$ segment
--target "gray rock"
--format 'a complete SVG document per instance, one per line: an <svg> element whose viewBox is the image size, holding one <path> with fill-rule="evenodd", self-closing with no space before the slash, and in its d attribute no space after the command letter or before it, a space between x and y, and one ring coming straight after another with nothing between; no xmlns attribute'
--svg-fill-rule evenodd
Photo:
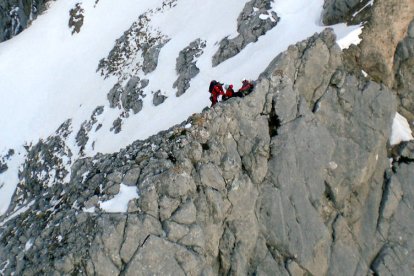
<svg viewBox="0 0 414 276"><path fill-rule="evenodd" d="M391 176L392 183L399 183L401 190L396 193L397 198L394 198L390 203L394 212L391 218L388 212L383 212L383 219L389 218L388 222L389 232L386 243L382 246L371 265L372 270L376 273L381 274L393 274L408 275L412 273L413 265L413 261L411 257L414 251L413 247L414 243L412 238L414 235L413 231L414 217L412 212L414 196L412 185L413 173L413 163L405 164L403 163L398 166L396 173ZM394 192L395 188L391 190ZM403 196L397 196L402 194Z"/></svg>
<svg viewBox="0 0 414 276"><path fill-rule="evenodd" d="M118 107L120 101L120 97L122 93L123 95L123 90L122 86L118 83L116 83L112 89L111 89L107 95L108 100L110 104L110 107L113 108Z"/></svg>
<svg viewBox="0 0 414 276"><path fill-rule="evenodd" d="M226 187L226 185L220 171L219 170L215 165L211 164L204 164L199 168L201 183L206 186L213 188L220 191L224 190Z"/></svg>
<svg viewBox="0 0 414 276"><path fill-rule="evenodd" d="M72 8L69 12L70 17L68 25L72 30L72 36L75 32L78 33L79 33L83 25L84 17L84 10L81 5L80 3L76 3L74 8Z"/></svg>
<svg viewBox="0 0 414 276"><path fill-rule="evenodd" d="M41 13L47 9L48 0L29 1L7 0L2 0L0 3L0 42L10 39L17 35L30 25Z"/></svg>
<svg viewBox="0 0 414 276"><path fill-rule="evenodd" d="M414 72L413 68L414 60L414 35L412 34L414 29L414 20L412 20L409 26L407 36L399 43L395 52L394 61L395 85L400 104L399 108L399 112L410 121L414 121L414 96L412 92L414 85Z"/></svg>
<svg viewBox="0 0 414 276"><path fill-rule="evenodd" d="M170 242L152 235L150 235L144 242L137 254L133 258L129 264L125 272L125 275L135 275L138 271L140 275L159 274L185 275L185 273L175 258L175 254L178 250L176 245ZM163 264L161 265L153 265L155 264Z"/></svg>
<svg viewBox="0 0 414 276"><path fill-rule="evenodd" d="M153 98L153 102L154 106L157 106L163 103L167 97L163 95L162 95L160 90L158 90L158 91L154 93Z"/></svg>
<svg viewBox="0 0 414 276"><path fill-rule="evenodd" d="M140 85L141 83L139 78L137 77L131 77L129 81L127 83L122 93L121 98L122 107L127 111L132 110L135 114L142 110L142 106L143 104L141 99L140 98L144 96L143 92Z"/></svg>
<svg viewBox="0 0 414 276"><path fill-rule="evenodd" d="M191 79L195 77L200 71L196 64L197 59L203 54L203 50L206 46L206 41L202 41L201 39L197 39L189 44L187 47L180 51L179 55L177 58L176 67L176 71L179 77L173 84L173 88L177 88L177 94L176 92L177 97L178 97L185 93L188 88L190 87L190 83Z"/></svg>
<svg viewBox="0 0 414 276"><path fill-rule="evenodd" d="M193 202L189 201L180 206L180 207L173 215L171 219L176 222L182 224L192 224L196 222L196 208Z"/></svg>
<svg viewBox="0 0 414 276"><path fill-rule="evenodd" d="M118 119L115 119L111 128L110 127L110 131L114 131L115 134L119 133L121 131L122 125L122 119L120 118L116 118Z"/></svg>
<svg viewBox="0 0 414 276"><path fill-rule="evenodd" d="M371 13L372 4L368 4L370 0L347 0L343 1L337 0L325 0L324 4L324 8L322 16L323 23L326 25L331 25L344 22L354 25L369 20Z"/></svg>
<svg viewBox="0 0 414 276"><path fill-rule="evenodd" d="M0 174L3 173L8 170L8 167L6 163L2 163L0 160Z"/></svg>
<svg viewBox="0 0 414 276"><path fill-rule="evenodd" d="M390 170L386 147L396 109L393 93L386 87L349 72L342 61L343 55L334 42L336 37L327 30L291 47L272 62L258 80L254 91L245 98L224 102L144 141L137 141L115 153L77 159L71 166L70 182L65 185L58 179L50 187L33 173L54 169L55 149L65 149L64 142L69 130L62 128L58 137L28 148L28 158L20 175L21 179L11 210L17 210L31 204L27 210L4 223L0 230L0 269L6 274L30 275L59 273L120 274L228 275L270 274L287 275L368 274L373 271L379 274L410 274L414 247L412 210L413 206L411 143L393 151L399 158ZM129 204L127 214L84 213L82 208L111 198L113 187L123 181L137 186L140 197ZM141 81L134 81L128 88L140 86ZM33 241L31 249L24 251L28 241Z"/></svg>
<svg viewBox="0 0 414 276"><path fill-rule="evenodd" d="M161 224L156 220L150 216L146 216L142 218L136 215L129 215L127 220L126 225L124 236L124 241L122 247L120 251L120 255L124 263L129 263L133 257L137 250L151 234L156 235L160 235L162 232Z"/></svg>
<svg viewBox="0 0 414 276"><path fill-rule="evenodd" d="M138 167L136 168L130 169L130 170L126 172L125 176L123 178L122 183L128 186L135 186L137 183L138 179L140 175L140 168Z"/></svg>
<svg viewBox="0 0 414 276"><path fill-rule="evenodd" d="M275 12L271 11L271 1L269 0L261 1L263 0L252 0L247 2L237 21L237 30L239 34L238 36L232 39L225 38L220 42L218 51L214 54L212 62L213 66L216 66L226 60L236 55L241 51L249 44L257 41L259 37L263 35L268 31L277 25L277 23L280 19ZM260 19L261 14L268 17L265 19Z"/></svg>
<svg viewBox="0 0 414 276"><path fill-rule="evenodd" d="M149 46L151 45L146 44L143 48L143 57L144 61L143 62L142 69L145 74L147 74L154 71L156 68L158 64L158 60L159 54L163 46L167 43L168 43L168 39L167 41L163 41L162 43L154 45Z"/></svg>
<svg viewBox="0 0 414 276"><path fill-rule="evenodd" d="M166 221L168 222L165 222L165 226L166 232L168 239L174 242L176 242L185 236L189 233L189 229L187 226L179 224L175 222L170 221Z"/></svg>

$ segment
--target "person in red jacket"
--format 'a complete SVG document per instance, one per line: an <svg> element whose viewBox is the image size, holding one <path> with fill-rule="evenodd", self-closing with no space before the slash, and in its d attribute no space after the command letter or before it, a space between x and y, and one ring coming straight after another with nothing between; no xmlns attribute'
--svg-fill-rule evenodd
<svg viewBox="0 0 414 276"><path fill-rule="evenodd" d="M235 93L233 89L233 85L231 83L230 85L226 85L225 87L226 91L224 97L223 95L223 100L225 101L234 96L234 92Z"/></svg>
<svg viewBox="0 0 414 276"><path fill-rule="evenodd" d="M242 79L242 86L237 92L239 97L243 97L251 93L253 89L254 85L249 81L246 79Z"/></svg>
<svg viewBox="0 0 414 276"><path fill-rule="evenodd" d="M210 100L212 101L212 103L211 107L213 107L218 101L219 94L223 96L225 94L222 85L224 84L217 82L212 88Z"/></svg>

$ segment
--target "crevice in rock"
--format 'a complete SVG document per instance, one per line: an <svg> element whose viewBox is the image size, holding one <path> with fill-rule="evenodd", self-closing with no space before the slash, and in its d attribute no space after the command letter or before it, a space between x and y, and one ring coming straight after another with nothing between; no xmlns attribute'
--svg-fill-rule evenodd
<svg viewBox="0 0 414 276"><path fill-rule="evenodd" d="M134 253L131 258L130 262L124 266L122 270L120 271L120 275L125 275L125 273L128 269L129 266L135 258L139 251L145 244L150 237L152 235L150 234L148 235L147 235L143 242L139 245Z"/></svg>
<svg viewBox="0 0 414 276"><path fill-rule="evenodd" d="M275 105L273 103L271 111L269 115L268 123L269 127L269 133L270 137L274 137L278 135L278 129L281 125L280 119L276 113L275 109Z"/></svg>
<svg viewBox="0 0 414 276"><path fill-rule="evenodd" d="M211 148L210 147L207 143L203 143L202 145L201 143L202 149L203 151L207 151Z"/></svg>
<svg viewBox="0 0 414 276"><path fill-rule="evenodd" d="M335 196L330 185L330 184L325 181L325 189L324 194L325 198L334 204L335 207L336 205L336 203Z"/></svg>
<svg viewBox="0 0 414 276"><path fill-rule="evenodd" d="M388 195L391 191L390 192L390 187L391 177L390 173L386 171L384 174L384 182L382 188L382 192L381 199L378 212L378 216L376 225L376 229L379 230L380 225L381 221L383 218L383 214L387 200Z"/></svg>

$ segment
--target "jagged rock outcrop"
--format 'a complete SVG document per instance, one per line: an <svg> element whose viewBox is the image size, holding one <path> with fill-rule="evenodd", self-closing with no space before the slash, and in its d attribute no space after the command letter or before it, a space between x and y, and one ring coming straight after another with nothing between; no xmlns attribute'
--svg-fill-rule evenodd
<svg viewBox="0 0 414 276"><path fill-rule="evenodd" d="M413 225L410 208L414 201L409 183L413 172L409 158L402 158L390 172L386 146L397 104L392 92L385 86L349 73L342 63L342 54L331 31L325 31L280 53L259 78L254 92L245 98L233 98L189 119L181 124L143 141L138 141L117 153L80 159L73 164L68 185L41 186L32 193L19 195L20 210L15 205L12 212L23 212L0 225L0 271L6 274L12 273L30 275L55 272L65 274L146 274L201 275L231 274L314 275L388 273L412 273ZM137 186L140 198L129 201L126 213L106 213L100 209L101 203L114 198L122 185Z"/></svg>
<svg viewBox="0 0 414 276"><path fill-rule="evenodd" d="M103 125L99 124L98 125L98 121L97 117L101 115L104 111L104 107L102 106L98 106L92 113L92 114L89 120L83 122L75 138L77 144L80 148L80 153L82 153L86 145L89 140L89 132L93 130L92 129L96 124L95 131L97 131Z"/></svg>
<svg viewBox="0 0 414 276"><path fill-rule="evenodd" d="M173 84L173 88L177 88L176 96L178 97L185 93L188 88L190 87L190 83L191 79L195 77L200 71L196 64L197 59L203 54L203 50L206 46L206 41L202 41L200 38L192 42L179 53L176 64L176 71L179 77Z"/></svg>
<svg viewBox="0 0 414 276"><path fill-rule="evenodd" d="M153 102L154 106L157 106L161 104L166 100L167 96L163 95L162 95L160 90L159 90L155 92L153 96Z"/></svg>
<svg viewBox="0 0 414 276"><path fill-rule="evenodd" d="M413 268L414 262L411 257L414 252L413 248L414 244L413 240L414 232L411 226L414 222L414 216L412 211L414 199L414 192L412 186L412 179L414 179L414 142L400 144L398 153L394 160L399 160L394 163L392 171L387 171L387 180L384 187L384 200L381 205L381 215L378 224L378 228L381 234L387 241L382 247L372 264L371 270L379 275L409 275L413 273Z"/></svg>
<svg viewBox="0 0 414 276"><path fill-rule="evenodd" d="M414 52L414 20L412 20L407 31L407 35L398 45L395 53L394 62L395 82L394 87L397 92L400 103L399 108L399 112L411 122L414 122Z"/></svg>
<svg viewBox="0 0 414 276"><path fill-rule="evenodd" d="M135 114L142 110L143 103L142 100L145 96L143 89L148 86L149 82L147 79L141 79L136 76L131 76L123 88L118 82L114 86L107 95L108 100L111 106L109 107L123 109L126 113L132 110L134 114Z"/></svg>
<svg viewBox="0 0 414 276"><path fill-rule="evenodd" d="M325 25L331 25L345 22L349 24L357 24L368 21L371 15L371 9L373 2L372 0L325 0L324 5L324 10L322 16L322 20Z"/></svg>
<svg viewBox="0 0 414 276"><path fill-rule="evenodd" d="M80 31L82 26L83 26L84 16L84 10L81 5L80 3L77 3L74 8L72 8L69 12L70 17L69 20L69 24L68 22L69 28L73 29L72 30L72 34L81 32Z"/></svg>
<svg viewBox="0 0 414 276"><path fill-rule="evenodd" d="M363 41L356 47L352 47L353 54L354 58L362 69L374 80L386 84L389 88L395 85L394 59L397 46L406 36L409 24L413 20L414 6L411 0L394 1L382 0L376 0L371 9L371 16L368 23L364 25L360 37Z"/></svg>
<svg viewBox="0 0 414 276"><path fill-rule="evenodd" d="M220 42L218 51L214 54L211 65L216 66L226 60L236 55L246 47L249 43L256 42L260 36L264 35L268 31L275 27L280 19L275 12L271 11L271 4L272 0L252 0L247 2L237 21L237 30L239 34L238 36L232 39L225 38Z"/></svg>
<svg viewBox="0 0 414 276"><path fill-rule="evenodd" d="M158 63L158 56L161 49L170 39L150 24L151 19L158 14L173 7L177 4L177 0L164 0L161 7L151 9L139 16L138 20L118 39L117 39L113 48L107 57L102 59L99 63L97 70L105 78L111 75L118 77L121 83L133 76L137 75L141 72L146 74L155 70Z"/></svg>
<svg viewBox="0 0 414 276"><path fill-rule="evenodd" d="M17 35L30 25L33 20L35 20L40 13L47 9L47 3L51 0L39 0L35 1L31 0L0 0L0 42L7 40Z"/></svg>

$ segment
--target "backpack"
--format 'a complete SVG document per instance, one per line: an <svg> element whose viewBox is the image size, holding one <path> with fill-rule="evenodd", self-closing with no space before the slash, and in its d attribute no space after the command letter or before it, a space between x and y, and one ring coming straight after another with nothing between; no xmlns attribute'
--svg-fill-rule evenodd
<svg viewBox="0 0 414 276"><path fill-rule="evenodd" d="M209 93L213 93L212 92L214 88L218 83L216 80L212 80L210 83L209 89Z"/></svg>

